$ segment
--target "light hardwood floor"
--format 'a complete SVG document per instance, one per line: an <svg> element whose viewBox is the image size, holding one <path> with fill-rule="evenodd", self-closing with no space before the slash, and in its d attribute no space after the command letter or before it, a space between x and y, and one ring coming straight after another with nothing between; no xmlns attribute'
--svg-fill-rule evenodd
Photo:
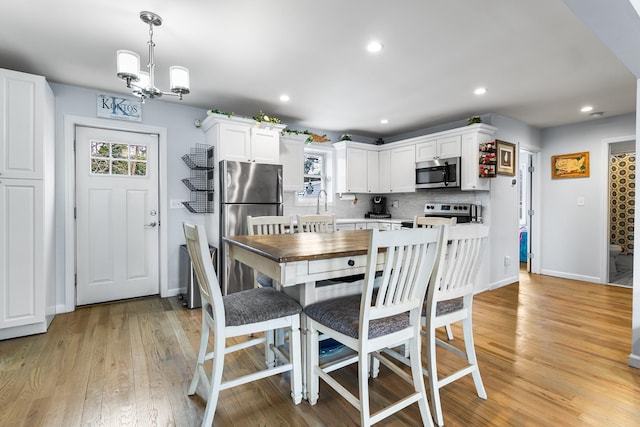
<svg viewBox="0 0 640 427"><path fill-rule="evenodd" d="M486 401L476 397L470 376L445 387L441 392L445 426L640 426L640 371L626 365L631 343L631 289L585 283L543 276L523 274L519 283L478 295L474 301L474 330L480 366L488 396ZM57 316L46 334L4 341L0 341L0 426L198 426L205 408L203 400L186 396L194 365L200 326L200 311L183 309L175 298L152 297L83 308ZM271 378L222 392L214 422L215 426L353 426L359 423L358 412L326 386L321 386L320 402L312 408L306 402L294 407L289 397L287 376ZM371 391L375 401L382 401L405 384L394 380L383 368L379 378L371 381ZM257 351L228 359L226 369L236 371L262 363L263 356ZM378 425L397 426L415 426L420 422L417 407L410 408ZM355 368L342 376L349 387L355 386ZM444 352L439 354L441 369L452 369ZM454 335L461 336L460 327L454 327Z"/></svg>

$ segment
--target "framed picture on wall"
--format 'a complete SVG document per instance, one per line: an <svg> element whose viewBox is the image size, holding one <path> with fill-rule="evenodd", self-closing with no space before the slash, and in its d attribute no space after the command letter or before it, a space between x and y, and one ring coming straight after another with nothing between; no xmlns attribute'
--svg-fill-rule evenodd
<svg viewBox="0 0 640 427"><path fill-rule="evenodd" d="M506 175L515 176L517 163L516 158L516 148L515 144L499 140L496 140L496 144L497 164L496 172L499 174Z"/></svg>
<svg viewBox="0 0 640 427"><path fill-rule="evenodd" d="M589 156L589 152L581 152L575 153L552 156L551 159L551 170L553 179L560 178L566 178L589 177L590 173Z"/></svg>

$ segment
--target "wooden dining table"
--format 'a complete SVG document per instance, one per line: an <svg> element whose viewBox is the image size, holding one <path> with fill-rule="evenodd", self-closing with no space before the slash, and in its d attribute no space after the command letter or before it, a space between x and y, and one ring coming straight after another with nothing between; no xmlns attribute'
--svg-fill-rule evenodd
<svg viewBox="0 0 640 427"><path fill-rule="evenodd" d="M230 257L241 262L276 281L282 288L297 287L299 292L299 301L303 307L317 301L320 291L315 282L361 274L365 272L371 230L352 230L324 233L301 233L266 235L240 235L225 237L224 241L228 244ZM341 291L333 290L334 296L341 296Z"/></svg>

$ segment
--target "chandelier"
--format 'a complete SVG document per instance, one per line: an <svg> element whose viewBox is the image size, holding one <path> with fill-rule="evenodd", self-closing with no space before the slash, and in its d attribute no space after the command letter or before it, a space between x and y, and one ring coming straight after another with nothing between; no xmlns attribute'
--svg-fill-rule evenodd
<svg viewBox="0 0 640 427"><path fill-rule="evenodd" d="M140 97L143 102L147 98L158 98L164 95L178 96L181 101L184 94L190 93L189 74L189 70L181 66L172 66L169 68L170 80L170 92L165 92L156 87L154 81L155 73L153 31L153 26L160 26L162 22L162 18L153 12L143 11L140 14L140 19L145 23L149 25L149 40L147 43L149 47L149 60L147 66L148 72L140 71L140 57L137 53L127 50L117 50L117 76L126 81L127 88L131 88L136 96Z"/></svg>

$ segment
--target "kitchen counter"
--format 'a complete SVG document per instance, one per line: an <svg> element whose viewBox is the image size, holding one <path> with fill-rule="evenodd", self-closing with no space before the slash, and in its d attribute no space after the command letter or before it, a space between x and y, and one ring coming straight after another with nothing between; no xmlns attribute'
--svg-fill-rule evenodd
<svg viewBox="0 0 640 427"><path fill-rule="evenodd" d="M400 229L402 221L413 221L413 219L391 218L376 219L368 218L342 218L340 219L336 219L336 231L354 230L371 229L376 228L382 230L393 230Z"/></svg>
<svg viewBox="0 0 640 427"><path fill-rule="evenodd" d="M337 224L362 222L369 223L374 223L372 224L383 222L395 224L400 224L404 221L413 221L413 218L406 219L388 218L377 219L367 218L337 218L336 221Z"/></svg>

